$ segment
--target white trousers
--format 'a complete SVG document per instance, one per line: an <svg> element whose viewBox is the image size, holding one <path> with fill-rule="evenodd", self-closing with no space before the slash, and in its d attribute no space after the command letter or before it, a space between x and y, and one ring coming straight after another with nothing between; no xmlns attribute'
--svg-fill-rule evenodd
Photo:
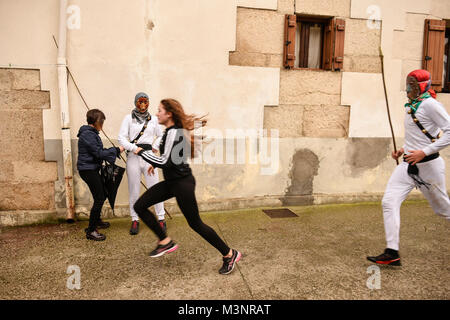
<svg viewBox="0 0 450 320"><path fill-rule="evenodd" d="M399 250L400 214L400 208L402 203L415 186L414 181L407 173L408 163L402 162L396 168L390 178L385 191L382 202L385 232L387 244L387 248ZM450 200L447 193L445 182L445 161L441 157L424 163L418 163L419 175L422 180L432 185L427 188L424 185L420 186L420 190L429 202L434 212L450 220Z"/></svg>
<svg viewBox="0 0 450 320"><path fill-rule="evenodd" d="M141 175L144 174L146 186L149 188L155 184L159 182L159 176L156 167L153 175L149 175L147 171L150 165L150 164L143 160L140 156L130 152L128 154L126 170L127 174L128 181L129 197L130 213L133 221L137 221L140 219L134 209L134 205L140 195L141 185ZM155 204L155 211L159 220L164 219L165 215L164 206L163 202Z"/></svg>

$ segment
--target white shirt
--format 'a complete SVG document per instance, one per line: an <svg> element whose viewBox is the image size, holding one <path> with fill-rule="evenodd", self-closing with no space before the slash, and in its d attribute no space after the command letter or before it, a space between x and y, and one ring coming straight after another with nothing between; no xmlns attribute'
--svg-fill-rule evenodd
<svg viewBox="0 0 450 320"><path fill-rule="evenodd" d="M132 118L131 114L127 114L122 122L118 138L119 144L125 148L128 152L134 152L137 148L136 144L129 142L137 136L143 127L145 123L138 123L137 120ZM144 132L140 137L137 142L139 144L151 144L153 148L159 150L159 146L160 142L163 132L159 124L156 116L152 116Z"/></svg>
<svg viewBox="0 0 450 320"><path fill-rule="evenodd" d="M442 136L433 143L431 141L420 129L414 122L411 116L408 112L411 108L407 107L404 124L405 124L405 143L403 147L405 154L409 154L411 150L422 150L427 156L438 152L449 145L450 145L450 117L442 104L433 98L430 97L424 100L420 105L415 114L416 117L422 125L433 137L437 137L441 129L443 132Z"/></svg>

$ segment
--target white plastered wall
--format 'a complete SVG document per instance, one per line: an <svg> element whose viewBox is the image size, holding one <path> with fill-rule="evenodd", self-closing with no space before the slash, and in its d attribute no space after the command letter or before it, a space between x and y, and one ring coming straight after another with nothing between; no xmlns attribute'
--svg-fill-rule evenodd
<svg viewBox="0 0 450 320"><path fill-rule="evenodd" d="M237 0L140 0L111 2L106 0L71 0L68 5L79 6L81 22L79 29L68 30L67 57L69 66L89 106L103 109L107 118L104 129L114 140L124 116L131 111L135 94L140 91L147 92L151 97L150 112L155 113L159 100L166 97L178 98L188 111L201 114L209 113L210 125L218 129L233 128L262 128L263 105L277 105L279 90L279 69L228 66L228 52L235 50L236 14ZM0 66L37 68L41 70L42 89L51 91L51 110L44 110L44 139L60 139L59 105L55 62L57 51L51 35L58 37L58 22L59 2L55 0L32 1L28 0L9 1L1 0L0 5L0 39L3 44L0 53ZM72 135L75 139L78 129L85 121L86 110L71 81L69 81L69 97Z"/></svg>

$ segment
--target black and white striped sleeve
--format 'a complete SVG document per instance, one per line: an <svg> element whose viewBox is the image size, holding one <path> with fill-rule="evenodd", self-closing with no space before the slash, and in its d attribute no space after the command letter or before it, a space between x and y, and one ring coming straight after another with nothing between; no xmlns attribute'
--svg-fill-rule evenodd
<svg viewBox="0 0 450 320"><path fill-rule="evenodd" d="M154 167L161 167L159 168L167 167L171 163L170 159L172 150L175 142L177 131L176 129L172 129L167 132L167 136L165 142L164 152L161 156L157 156L150 150L141 150L139 153L140 156Z"/></svg>

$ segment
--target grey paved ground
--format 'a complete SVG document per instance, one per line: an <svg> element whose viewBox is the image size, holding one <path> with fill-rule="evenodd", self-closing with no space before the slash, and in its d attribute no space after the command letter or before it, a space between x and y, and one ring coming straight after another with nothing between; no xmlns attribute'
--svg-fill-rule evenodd
<svg viewBox="0 0 450 320"><path fill-rule="evenodd" d="M290 207L299 216L294 218L271 219L259 209L217 213L202 213L202 218L222 236L229 245L242 251L245 255L233 273L223 277L217 272L221 264L220 254L190 229L182 215L168 221L169 234L181 245L177 252L158 258L151 258L146 254L154 248L156 237L142 224L139 236L128 235L129 219L111 219L111 228L106 230L107 240L103 242L92 242L84 238L83 230L87 225L87 220L70 225L64 223L1 229L0 237L0 299L301 299L450 299L450 281L449 222L435 215L426 202L409 202L402 209L401 252L403 267L380 267L381 288L372 290L367 287L369 261L365 258L367 254L379 254L384 248L384 233L380 203L350 205ZM68 290L66 284L69 275L66 268L71 265L79 266L81 273L81 290Z"/></svg>

